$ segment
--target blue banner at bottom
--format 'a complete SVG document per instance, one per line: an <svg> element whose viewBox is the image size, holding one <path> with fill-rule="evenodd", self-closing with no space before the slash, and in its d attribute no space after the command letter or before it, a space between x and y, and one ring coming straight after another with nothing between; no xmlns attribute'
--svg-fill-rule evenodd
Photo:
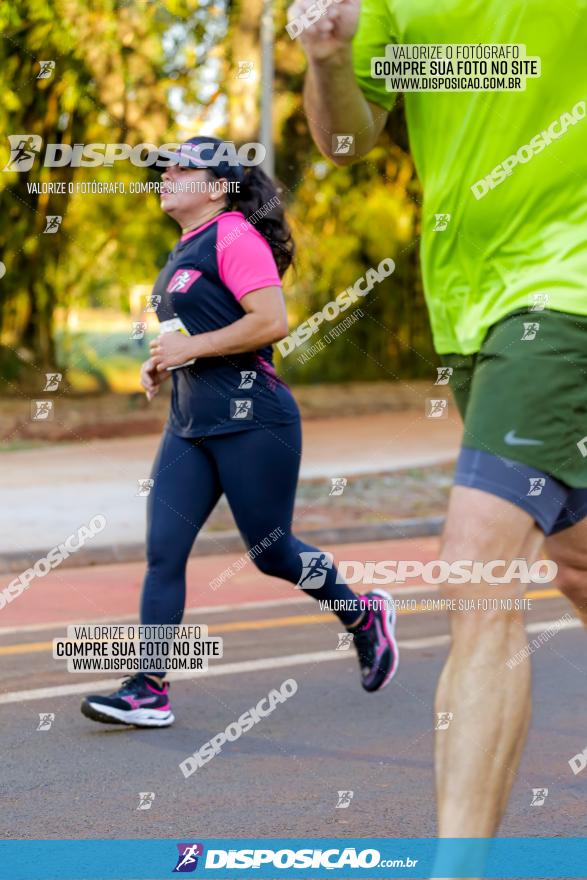
<svg viewBox="0 0 587 880"><path fill-rule="evenodd" d="M6 880L160 880L182 874L225 880L239 878L324 878L418 878L526 878L552 880L587 877L587 838L552 838L430 839L425 838L241 839L186 839L172 840L17 840L0 842L0 864Z"/></svg>

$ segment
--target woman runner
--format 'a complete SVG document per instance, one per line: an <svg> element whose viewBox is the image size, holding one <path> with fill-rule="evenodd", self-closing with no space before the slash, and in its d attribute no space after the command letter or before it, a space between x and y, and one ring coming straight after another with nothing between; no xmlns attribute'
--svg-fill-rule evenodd
<svg viewBox="0 0 587 880"><path fill-rule="evenodd" d="M141 381L150 400L167 378L173 381L170 413L153 469L147 516L147 568L141 601L141 624L179 624L184 614L186 565L194 540L223 493L248 548L255 548L254 562L261 572L290 581L333 608L345 628L354 635L364 690L375 691L386 685L396 672L398 662L393 601L379 589L358 597L344 582L339 582L331 557L295 537L291 530L301 451L300 414L290 390L277 376L272 361L272 344L289 333L280 279L292 261L294 246L274 184L260 168L213 159L223 142L207 137L194 137L175 151L158 150L157 159L162 175L161 208L181 226L182 234L152 290L162 333L151 345L151 356L142 366ZM95 721L149 727L168 727L174 720L163 669L156 674L140 672L124 680L120 690L109 696L90 695L82 702L82 713Z"/></svg>

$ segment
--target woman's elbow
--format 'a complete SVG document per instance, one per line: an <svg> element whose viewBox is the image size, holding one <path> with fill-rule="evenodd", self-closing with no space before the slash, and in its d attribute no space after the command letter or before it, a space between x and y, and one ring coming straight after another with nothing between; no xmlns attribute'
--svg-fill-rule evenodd
<svg viewBox="0 0 587 880"><path fill-rule="evenodd" d="M275 319L267 329L268 335L269 337L267 341L268 344L273 344L278 342L287 336L289 332L287 318L281 318Z"/></svg>
<svg viewBox="0 0 587 880"><path fill-rule="evenodd" d="M248 344L253 344L255 348L273 344L279 341L289 334L287 316L284 309L282 314L257 314L251 321L246 340Z"/></svg>

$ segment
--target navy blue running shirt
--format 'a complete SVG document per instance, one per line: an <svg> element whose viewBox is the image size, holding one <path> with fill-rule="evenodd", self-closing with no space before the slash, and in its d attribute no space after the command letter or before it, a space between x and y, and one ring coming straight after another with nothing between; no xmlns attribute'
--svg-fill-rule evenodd
<svg viewBox="0 0 587 880"><path fill-rule="evenodd" d="M246 294L265 287L282 285L269 244L239 211L223 212L197 229L183 235L172 251L153 288L153 296L160 296L156 315L161 323L178 316L191 335L217 330L235 322L247 314L239 302ZM292 423L299 418L297 406L289 388L276 376L271 345L253 352L197 359L193 365L174 369L172 376L173 386L168 428L180 436L195 438Z"/></svg>

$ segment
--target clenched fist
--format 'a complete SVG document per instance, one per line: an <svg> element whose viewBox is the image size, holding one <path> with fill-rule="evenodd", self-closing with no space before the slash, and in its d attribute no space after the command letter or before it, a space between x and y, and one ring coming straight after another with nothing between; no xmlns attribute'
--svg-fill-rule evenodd
<svg viewBox="0 0 587 880"><path fill-rule="evenodd" d="M358 26L361 2L357 0L297 0L288 8L288 20L287 31L292 38L298 37L308 57L318 61L329 59L342 49L349 48Z"/></svg>
<svg viewBox="0 0 587 880"><path fill-rule="evenodd" d="M149 402L158 393L159 387L164 381L170 377L170 373L161 373L158 369L156 361L151 357L142 364L140 378L141 384L145 390Z"/></svg>

